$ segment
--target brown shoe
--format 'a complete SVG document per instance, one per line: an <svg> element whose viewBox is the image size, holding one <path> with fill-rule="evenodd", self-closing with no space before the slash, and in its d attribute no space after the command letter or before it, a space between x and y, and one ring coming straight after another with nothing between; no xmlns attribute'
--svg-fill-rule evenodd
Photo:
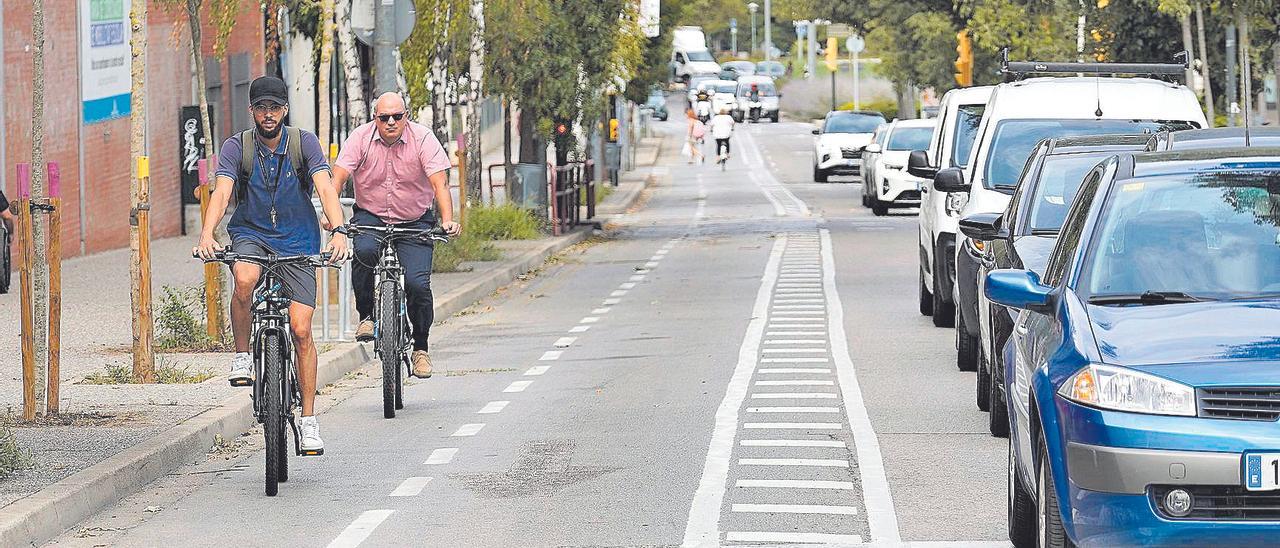
<svg viewBox="0 0 1280 548"><path fill-rule="evenodd" d="M426 351L420 350L415 350L412 354L411 359L413 367L412 374L416 377L425 379L431 377L433 371L431 359Z"/></svg>
<svg viewBox="0 0 1280 548"><path fill-rule="evenodd" d="M374 340L374 323L370 320L362 320L359 324L356 330L355 335L356 340L360 342L368 342Z"/></svg>

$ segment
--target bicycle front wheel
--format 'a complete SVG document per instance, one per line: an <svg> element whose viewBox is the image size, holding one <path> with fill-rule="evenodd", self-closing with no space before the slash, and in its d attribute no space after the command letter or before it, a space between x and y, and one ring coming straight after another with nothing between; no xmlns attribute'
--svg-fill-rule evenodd
<svg viewBox="0 0 1280 548"><path fill-rule="evenodd" d="M399 315L401 300L399 285L393 280L385 280L380 283L378 295L378 327L377 348L382 367L384 419L394 418L396 413L396 393L399 382L398 370L401 359L401 325Z"/></svg>
<svg viewBox="0 0 1280 548"><path fill-rule="evenodd" d="M284 429L283 403L285 398L282 385L283 371L283 346L280 333L269 333L264 337L265 349L263 354L264 366L261 394L264 400L264 428L266 461L265 478L265 488L267 496L275 496L278 492L278 483L282 481L280 471L285 465L286 436Z"/></svg>

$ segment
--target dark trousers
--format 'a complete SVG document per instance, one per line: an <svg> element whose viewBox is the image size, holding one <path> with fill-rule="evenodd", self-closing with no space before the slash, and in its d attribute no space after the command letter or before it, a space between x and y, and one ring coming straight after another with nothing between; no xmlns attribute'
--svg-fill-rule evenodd
<svg viewBox="0 0 1280 548"><path fill-rule="evenodd" d="M412 327L413 346L415 350L427 351L429 331L433 321L433 300L430 283L432 265L433 243L410 239L397 241L395 245L396 254L404 271L404 282L407 295L407 314ZM361 320L371 319L375 308L374 287L376 275L374 270L380 259L381 243L374 235L364 234L355 236L352 283L358 313ZM364 210L356 208L351 220L351 224L369 226L386 226L380 218ZM424 229L433 227L436 223L433 212L428 211L423 217L415 221L394 225L402 228Z"/></svg>
<svg viewBox="0 0 1280 548"><path fill-rule="evenodd" d="M717 150L717 157L721 152L722 146L725 154L730 153L730 142L729 138L722 138L724 139L717 138L716 140L715 138Z"/></svg>

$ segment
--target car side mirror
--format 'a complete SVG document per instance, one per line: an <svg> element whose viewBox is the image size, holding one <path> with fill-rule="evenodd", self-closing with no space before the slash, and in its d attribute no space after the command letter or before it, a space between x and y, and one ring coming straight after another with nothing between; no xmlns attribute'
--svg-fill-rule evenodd
<svg viewBox="0 0 1280 548"><path fill-rule="evenodd" d="M964 180L963 171L957 167L951 167L938 171L934 177L933 184L934 189L943 192L966 192L970 189Z"/></svg>
<svg viewBox="0 0 1280 548"><path fill-rule="evenodd" d="M1034 272L1029 270L1009 269L997 269L988 274L985 286L985 294L991 301L1004 306L1044 313L1050 308L1053 298L1053 288L1042 284L1038 275Z"/></svg>
<svg viewBox="0 0 1280 548"><path fill-rule="evenodd" d="M882 148L880 144L875 143L871 143L864 146L862 150L866 153L878 153L882 152Z"/></svg>
<svg viewBox="0 0 1280 548"><path fill-rule="evenodd" d="M1008 237L1009 233L1004 225L1002 213L979 213L962 218L959 222L959 230L973 240L989 241Z"/></svg>
<svg viewBox="0 0 1280 548"><path fill-rule="evenodd" d="M916 150L911 152L909 156L907 169L908 173L916 177L927 179L933 179L939 170L936 167L930 166L927 151L923 150Z"/></svg>
<svg viewBox="0 0 1280 548"><path fill-rule="evenodd" d="M820 129L815 128L810 132L814 135L820 135L821 132Z"/></svg>

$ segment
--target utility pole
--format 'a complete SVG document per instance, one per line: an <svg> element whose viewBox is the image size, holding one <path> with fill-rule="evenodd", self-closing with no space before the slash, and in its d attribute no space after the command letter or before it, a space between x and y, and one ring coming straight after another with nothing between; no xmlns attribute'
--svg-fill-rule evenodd
<svg viewBox="0 0 1280 548"><path fill-rule="evenodd" d="M1208 52L1206 44L1202 3L1198 0L1195 4L1198 41L1202 76L1204 80L1204 100L1209 127L1214 127L1216 123L1216 114L1210 75Z"/></svg>
<svg viewBox="0 0 1280 548"><path fill-rule="evenodd" d="M814 78L816 71L816 57L818 20L813 20L808 22L808 28L806 33L807 47L807 54L806 69L810 78ZM768 39L766 36L766 48L768 48Z"/></svg>
<svg viewBox="0 0 1280 548"><path fill-rule="evenodd" d="M132 303L133 311L133 374L136 382L152 384L155 380L153 346L153 332L149 224L149 161L146 155L145 140L146 131L145 82L147 0L133 0L130 17L131 31L131 156L134 160L132 181L130 230Z"/></svg>
<svg viewBox="0 0 1280 548"><path fill-rule="evenodd" d="M764 57L765 61L772 60L772 52L771 29L772 20L771 15L771 0L764 0L764 49L765 47Z"/></svg>
<svg viewBox="0 0 1280 548"><path fill-rule="evenodd" d="M394 50L395 46L395 13L393 0L379 0L376 5L374 27L374 97L386 92L397 90L397 74Z"/></svg>
<svg viewBox="0 0 1280 548"><path fill-rule="evenodd" d="M459 181L462 186L460 200L468 206L478 206L481 201L483 166L481 135L481 123L480 102L483 90L484 54L484 0L470 0L470 16L472 20L472 31L470 39L470 54L468 70L468 85L466 117L467 147L465 181Z"/></svg>
<svg viewBox="0 0 1280 548"><path fill-rule="evenodd" d="M46 411L47 393L46 389L48 354L48 309L49 273L46 252L47 222L43 212L32 207L18 214L31 219L32 238L31 245L34 263L33 280L33 318L32 333L34 345L34 398L35 407L43 415ZM44 150L43 152L45 87L44 54L45 39L44 0L33 0L33 40L34 54L32 130L31 205L43 205L46 199Z"/></svg>
<svg viewBox="0 0 1280 548"><path fill-rule="evenodd" d="M757 46L756 29L756 12L758 11L759 5L755 2L750 2L748 5L748 11L750 12L751 20L751 55L755 54Z"/></svg>
<svg viewBox="0 0 1280 548"><path fill-rule="evenodd" d="M1226 102L1228 126L1233 127L1237 126L1237 112L1239 107L1237 101L1237 84L1236 63L1237 57L1235 31L1234 23L1228 23L1225 29L1225 47L1226 77L1225 88L1227 92Z"/></svg>

